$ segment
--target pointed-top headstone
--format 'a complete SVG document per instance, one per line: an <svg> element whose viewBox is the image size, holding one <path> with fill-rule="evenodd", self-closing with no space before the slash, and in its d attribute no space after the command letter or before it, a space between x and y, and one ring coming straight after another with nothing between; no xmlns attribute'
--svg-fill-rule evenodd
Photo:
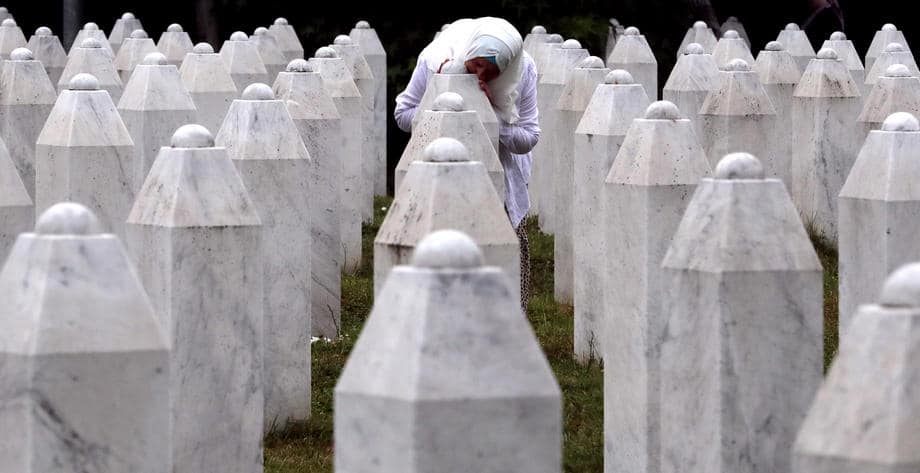
<svg viewBox="0 0 920 473"><path fill-rule="evenodd" d="M715 46L712 53L718 67L723 68L734 59L741 59L749 64L753 64L754 59L746 42L740 36L737 31L731 30L727 30L723 35Z"/></svg>
<svg viewBox="0 0 920 473"><path fill-rule="evenodd" d="M296 31L289 23L286 18L278 17L269 28L269 32L274 36L287 61L304 58L304 50Z"/></svg>
<svg viewBox="0 0 920 473"><path fill-rule="evenodd" d="M860 87L861 94L864 95L868 92L865 87L865 76L866 72L861 59L852 41L849 40L844 33L838 31L831 34L830 38L823 43L822 48L830 48L836 50L838 57L846 64L851 75Z"/></svg>
<svg viewBox="0 0 920 473"><path fill-rule="evenodd" d="M94 38L86 38L79 47L73 49L57 84L58 93L68 88L72 78L78 74L85 73L93 75L97 80L101 88L109 93L113 101L119 100L123 89L123 82L108 51L104 49L101 42Z"/></svg>
<svg viewBox="0 0 920 473"><path fill-rule="evenodd" d="M52 34L51 29L43 26L36 29L35 33L29 40L27 48L33 53L35 59L42 63L50 79L52 84L56 84L60 78L62 72L67 60L67 54L57 36Z"/></svg>
<svg viewBox="0 0 920 473"><path fill-rule="evenodd" d="M912 74L920 76L920 70L911 53L902 44L896 43L890 43L876 59L873 63L873 66L866 72L865 81L866 88L871 89L877 83L879 79L891 65L900 64L908 67Z"/></svg>
<svg viewBox="0 0 920 473"><path fill-rule="evenodd" d="M902 31L898 30L896 26L890 23L885 23L880 30L876 32L867 51L865 58L865 68L867 71L871 69L875 61L888 45L892 43L897 43L903 45L907 51L911 51Z"/></svg>
<svg viewBox="0 0 920 473"><path fill-rule="evenodd" d="M751 47L751 42L746 30L741 22L738 18L734 16L730 16L721 24L720 31L724 32L729 30L733 30L737 32L744 41L745 41L749 48Z"/></svg>
<svg viewBox="0 0 920 473"><path fill-rule="evenodd" d="M719 70L713 55L704 53L703 47L696 43L691 43L686 48L685 52L680 56L663 88L663 99L676 104L686 117L693 121L699 136L702 131L697 115L708 93L717 85Z"/></svg>
<svg viewBox="0 0 920 473"><path fill-rule="evenodd" d="M133 13L125 12L115 23L110 32L108 40L113 52L117 54L124 41L129 38L134 31L144 29L139 19L137 19Z"/></svg>
<svg viewBox="0 0 920 473"><path fill-rule="evenodd" d="M627 27L623 36L619 38L616 45L607 60L608 66L613 69L623 69L629 71L637 83L642 84L651 102L658 98L657 71L657 61L644 35L639 32L638 28Z"/></svg>
<svg viewBox="0 0 920 473"><path fill-rule="evenodd" d="M907 112L920 117L920 78L912 73L905 65L896 64L889 67L879 79L865 100L862 111L856 121L863 125L862 137L866 137L871 130L880 128L882 124L893 112Z"/></svg>
<svg viewBox="0 0 920 473"><path fill-rule="evenodd" d="M27 43L24 35L21 29L17 24L15 20L11 18L7 18L0 22L0 59L9 59L11 52L18 48L26 47Z"/></svg>
<svg viewBox="0 0 920 473"><path fill-rule="evenodd" d="M279 73L284 71L289 62L281 50L275 37L269 33L268 29L264 27L259 27L254 30L253 35L248 38L256 47L268 73L270 83L273 83Z"/></svg>
<svg viewBox="0 0 920 473"><path fill-rule="evenodd" d="M230 73L238 90L243 90L252 83L264 83L269 82L268 72L255 44L249 41L249 37L245 33L238 31L232 34L229 40L225 41L221 47L220 54Z"/></svg>
<svg viewBox="0 0 920 473"><path fill-rule="evenodd" d="M201 124L208 129L219 129L228 110L233 100L238 96L239 92L229 71L220 55L214 52L213 47L207 43L198 43L193 48L192 52L188 53L179 71L184 86L192 97L198 111L197 122Z"/></svg>
<svg viewBox="0 0 920 473"><path fill-rule="evenodd" d="M33 200L30 196L5 145L0 139L0 260L5 260L10 249L19 233L29 231L33 226L35 219Z"/></svg>
<svg viewBox="0 0 920 473"><path fill-rule="evenodd" d="M753 70L758 73L761 81L773 99L774 95L771 92L771 86L778 85L792 85L793 87L800 81L803 71L799 69L795 59L784 48L779 42L773 41L766 45L765 49L759 53L753 65ZM774 99L774 107L781 108Z"/></svg>
<svg viewBox="0 0 920 473"><path fill-rule="evenodd" d="M546 71L547 65L550 55L551 49L560 48L564 40L561 35L553 33L548 35L545 42L537 44L535 54L533 58L538 72L538 83Z"/></svg>
<svg viewBox="0 0 920 473"><path fill-rule="evenodd" d="M114 61L115 53L106 36L105 32L101 30L97 24L93 22L88 22L78 32L74 39L68 52L68 57L74 53L75 49L82 46L84 40L91 37L99 41L102 47L106 49L106 50Z"/></svg>
<svg viewBox="0 0 920 473"><path fill-rule="evenodd" d="M488 99L479 86L477 76L470 74L444 74L436 73L431 76L418 108L420 110L431 110L437 97L446 92L456 93L461 96L467 109L476 111L487 131L493 146L497 153L499 146L498 142L499 122L498 117ZM421 114L416 114L414 126L421 120Z"/></svg>
<svg viewBox="0 0 920 473"><path fill-rule="evenodd" d="M188 33L184 31L181 25L174 23L169 25L166 31L162 33L156 45L158 50L165 55L169 63L177 67L181 66L182 62L187 54L193 50L193 44Z"/></svg>
<svg viewBox="0 0 920 473"><path fill-rule="evenodd" d="M149 38L146 32L142 30L135 30L122 42L114 61L115 66L118 71L123 83L127 83L135 67L142 62L145 57L150 53L159 52L153 40Z"/></svg>
<svg viewBox="0 0 920 473"><path fill-rule="evenodd" d="M678 58L686 53L687 47L691 44L695 43L701 46L705 54L711 54L718 40L710 27L704 21L696 21L687 31L678 49Z"/></svg>
<svg viewBox="0 0 920 473"><path fill-rule="evenodd" d="M805 32L795 23L789 23L778 35L776 41L782 44L784 47L795 59L800 69L804 70L807 66L810 60L814 58L816 54Z"/></svg>
<svg viewBox="0 0 920 473"><path fill-rule="evenodd" d="M365 21L359 21L351 31L350 36L360 49L370 67L374 77L375 88L374 95L374 115L373 140L375 156L373 172L374 178L374 194L384 196L387 192L387 177L388 173L386 152L387 148L387 130L389 122L387 114L387 54L375 30Z"/></svg>
<svg viewBox="0 0 920 473"><path fill-rule="evenodd" d="M546 41L546 40L549 35L545 27L538 25L533 27L524 39L523 47L526 52L532 56L536 53L537 45Z"/></svg>

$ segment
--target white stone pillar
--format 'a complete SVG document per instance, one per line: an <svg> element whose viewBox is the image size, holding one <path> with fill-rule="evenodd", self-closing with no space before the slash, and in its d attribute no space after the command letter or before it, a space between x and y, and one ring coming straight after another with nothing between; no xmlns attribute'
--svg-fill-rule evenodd
<svg viewBox="0 0 920 473"><path fill-rule="evenodd" d="M765 178L765 167L749 153L734 153L720 160L712 178L702 178L662 263L663 324L648 328L661 337L660 358L661 473L717 473L790 472L791 449L796 433L823 375L823 294L822 267L783 183L777 179Z"/></svg>
<svg viewBox="0 0 920 473"><path fill-rule="evenodd" d="M856 121L860 128L859 144L864 142L870 131L879 129L885 120L892 114L896 112L907 112L920 117L920 79L915 75L904 65L896 64L889 67L884 75L880 77L871 91L865 99L862 110ZM880 275L876 280L880 280L885 275Z"/></svg>
<svg viewBox="0 0 920 473"><path fill-rule="evenodd" d="M902 44L908 52L910 49L903 32L898 30L896 26L890 23L885 23L880 30L875 33L865 56L865 69L868 71L878 57L884 50L888 44L895 43Z"/></svg>
<svg viewBox="0 0 920 473"><path fill-rule="evenodd" d="M698 54L712 54L712 53L717 42L717 38L711 28L703 21L696 21L687 31L678 49L678 59L685 54L689 45L695 43L701 45L703 52Z"/></svg>
<svg viewBox="0 0 920 473"><path fill-rule="evenodd" d="M136 66L141 63L148 54L158 52L156 45L144 30L136 30L130 33L130 37L125 38L118 50L114 60L115 67L123 83L127 84Z"/></svg>
<svg viewBox="0 0 920 473"><path fill-rule="evenodd" d="M885 47L883 51L873 63L873 67L866 72L865 85L865 89L870 90L876 85L879 79L891 65L898 64L906 66L914 76L920 76L920 71L911 53L902 45L898 43L891 43Z"/></svg>
<svg viewBox="0 0 920 473"><path fill-rule="evenodd" d="M604 335L604 301L608 291L604 283L606 248L603 222L605 213L603 196L604 180L609 171L633 120L643 116L649 104L647 96L641 84L635 84L630 74L622 69L607 73L604 83L596 88L574 135L574 198L573 221L574 299L574 349L576 358L582 362L602 359Z"/></svg>
<svg viewBox="0 0 920 473"><path fill-rule="evenodd" d="M748 35L745 28L741 22L738 18L734 16L730 16L723 22L719 30L723 32L730 30L738 32L739 36L743 39L750 49L751 43Z"/></svg>
<svg viewBox="0 0 920 473"><path fill-rule="evenodd" d="M236 31L231 35L229 40L225 41L220 50L220 55L228 69L237 89L242 92L249 84L271 82L268 72L255 45L251 42L246 34L240 31Z"/></svg>
<svg viewBox="0 0 920 473"><path fill-rule="evenodd" d="M532 166L530 180L528 187L531 204L529 214L539 217L541 229L543 229L547 217L543 214L550 211L544 211L542 207L544 198L544 189L547 185L545 176L547 169L546 165L547 159L542 159L544 146L538 142L532 151L532 161L538 165ZM561 47L562 37L557 34L548 34L545 43L536 44L536 52L533 59L537 70L537 100L540 113L539 119L542 130L546 127L546 114L544 90L546 86L541 84L551 50Z"/></svg>
<svg viewBox="0 0 920 473"><path fill-rule="evenodd" d="M118 103L118 109L135 145L132 188L135 193L140 190L161 147L169 145L171 138L177 129L185 124L195 122L197 110L193 101L183 84L176 66L168 64L167 59L162 53L154 52L147 55L137 67L126 85L122 96ZM125 51L130 47L126 44L120 51Z"/></svg>
<svg viewBox="0 0 920 473"><path fill-rule="evenodd" d="M830 38L824 42L821 48L830 48L836 51L839 58L846 64L849 71L854 80L860 87L860 91L863 96L867 95L868 91L865 84L866 70L858 53L852 41L848 40L844 33L838 31L831 34Z"/></svg>
<svg viewBox="0 0 920 473"><path fill-rule="evenodd" d="M388 170L387 161L387 131L389 122L387 111L387 54L375 30L365 21L359 21L350 33L350 37L360 48L373 73L375 85L373 140L375 153L374 162L374 194L379 195L386 195Z"/></svg>
<svg viewBox="0 0 920 473"><path fill-rule="evenodd" d="M628 71L634 78L636 82L642 84L651 101L657 100L658 94L658 68L657 61L644 35L641 35L637 27L627 27L623 36L619 38L615 47L607 59L607 65L612 69L623 69Z"/></svg>
<svg viewBox="0 0 920 473"><path fill-rule="evenodd" d="M661 305L662 293L667 290L662 282L660 265L683 213L700 178L710 175L710 165L702 149L697 143L691 121L680 118L680 111L671 102L655 102L650 105L643 118L635 118L605 180L604 235L606 239L606 267L603 287L617 289L607 291L604 314L604 455L605 473L655 473L660 471L661 380L659 354L666 318Z"/></svg>
<svg viewBox="0 0 920 473"><path fill-rule="evenodd" d="M124 224L134 200L133 182L135 161L134 143L107 91L101 90L95 77L88 74L77 74L71 81L69 90L62 91L37 139L35 167L36 175L36 216L57 202L68 201L83 203L98 217L104 231L114 233L120 237L124 235Z"/></svg>
<svg viewBox="0 0 920 473"><path fill-rule="evenodd" d="M239 94L232 77L220 55L214 52L213 47L207 43L198 43L194 47L192 52L187 55L179 71L183 84L192 97L198 111L197 121L208 129L218 130L232 102Z"/></svg>
<svg viewBox="0 0 920 473"><path fill-rule="evenodd" d="M815 58L816 54L805 32L795 23L789 23L778 35L776 41L783 45L785 50L789 52L797 62L799 69L804 71L807 67L810 61Z"/></svg>
<svg viewBox="0 0 920 473"><path fill-rule="evenodd" d="M156 45L157 49L166 57L169 64L180 67L187 54L192 52L194 46L188 33L184 31L181 25L177 23L173 23L168 26L166 31L162 33Z"/></svg>
<svg viewBox="0 0 920 473"><path fill-rule="evenodd" d="M463 98L465 105L468 109L476 111L480 119L487 131L491 142L496 151L499 152L499 119L487 97L478 84L478 77L473 74L446 74L436 73L431 75L424 94L417 107L419 111L431 110L437 97L446 92L452 92L458 94ZM413 129L418 123L421 117L417 112L413 119Z"/></svg>
<svg viewBox="0 0 920 473"><path fill-rule="evenodd" d="M98 40L102 47L108 51L111 58L114 59L115 54L106 36L105 32L101 30L97 24L93 22L89 22L84 25L83 29L79 30L72 43L68 54L68 58L73 54L76 48L80 47L85 39L92 38Z"/></svg>
<svg viewBox="0 0 920 473"><path fill-rule="evenodd" d="M466 147L453 138L438 138L425 149L424 160L412 163L402 185L399 189L374 240L374 283L375 295L379 295L384 282L393 267L407 262L412 250L425 235L435 230L454 229L468 233L483 248L487 264L501 267L511 280L513 296L520 302L520 251L517 236L504 209L503 200L495 191L482 162L471 161Z"/></svg>
<svg viewBox="0 0 920 473"><path fill-rule="evenodd" d="M254 30L253 35L249 37L249 41L255 45L264 64L268 73L270 84L276 80L278 73L284 71L288 63L274 36L270 34L268 28L263 27L259 27Z"/></svg>
<svg viewBox="0 0 920 473"><path fill-rule="evenodd" d="M0 261L4 261L18 234L32 229L35 221L35 214L33 200L30 196L2 140L0 140Z"/></svg>
<svg viewBox="0 0 920 473"><path fill-rule="evenodd" d="M169 458L169 344L157 321L150 302L118 237L104 233L90 210L76 203L60 203L47 210L39 219L34 232L20 235L0 274L0 291L5 301L0 307L0 405L0 429L2 433L0 460L4 470L25 473L95 471L128 471L142 473L167 473L173 471Z"/></svg>
<svg viewBox="0 0 920 473"><path fill-rule="evenodd" d="M57 84L57 90L58 94L67 89L72 79L77 75L83 73L93 75L97 80L101 89L107 91L115 103L119 100L123 90L123 83L114 63L109 51L105 50L96 38L87 38L77 47L73 49Z"/></svg>
<svg viewBox="0 0 920 473"><path fill-rule="evenodd" d="M256 208L224 148L216 147L210 133L199 125L185 125L175 133L170 147L163 147L129 215L127 244L138 264L138 271L173 350L170 359L171 438L173 471L198 471L217 464L223 472L250 473L262 470L263 404L263 281L262 227Z"/></svg>
<svg viewBox="0 0 920 473"><path fill-rule="evenodd" d="M791 160L795 147L795 143L791 138L794 134L794 124L792 118L792 105L795 89L802 75L795 60L783 47L779 42L771 41L766 46L764 50L760 52L753 66L753 70L758 74L761 83L776 111L776 137L773 142L772 149L775 157L779 157L779 162L785 163L785 167L782 171L784 182L791 193Z"/></svg>
<svg viewBox="0 0 920 473"><path fill-rule="evenodd" d="M67 60L67 55L58 37L52 34L51 28L42 26L36 29L35 33L28 41L27 47L33 54L35 59L41 62L52 84L56 84L60 78L62 72Z"/></svg>
<svg viewBox="0 0 920 473"><path fill-rule="evenodd" d="M707 95L717 85L719 72L716 62L711 54L704 53L703 47L696 43L691 43L679 58L663 88L663 99L675 104L685 117L693 122L697 136L702 136L702 126L698 114Z"/></svg>
<svg viewBox="0 0 920 473"><path fill-rule="evenodd" d="M289 23L287 19L279 16L269 28L270 33L275 37L287 61L304 58L304 50L299 39L296 31Z"/></svg>
<svg viewBox="0 0 920 473"><path fill-rule="evenodd" d="M135 31L144 29L139 19L138 20L132 12L125 12L114 24L109 35L108 41L114 54L117 54L124 40L130 38L131 33Z"/></svg>
<svg viewBox="0 0 920 473"><path fill-rule="evenodd" d="M514 294L515 286L504 272L488 263L473 238L454 230L435 231L420 241L409 265L393 268L335 388L335 464L337 472L424 473L523 471L530 473L561 473L562 417L561 391Z"/></svg>
<svg viewBox="0 0 920 473"><path fill-rule="evenodd" d="M35 198L35 149L37 139L57 98L56 92L41 63L33 59L32 52L24 47L13 51L9 60L3 62L0 78L0 134L23 182L31 198Z"/></svg>
<svg viewBox="0 0 920 473"><path fill-rule="evenodd" d="M0 21L0 60L8 60L12 51L18 48L23 48L27 46L27 42L21 29L13 18L8 18Z"/></svg>
<svg viewBox="0 0 920 473"><path fill-rule="evenodd" d="M536 52L538 44L546 42L549 35L547 32L546 28L540 25L535 25L524 39L523 50L533 57Z"/></svg>
<svg viewBox="0 0 920 473"><path fill-rule="evenodd" d="M741 59L749 64L753 64L754 60L748 45L735 30L729 30L724 32L713 50L713 57L719 69L724 69L733 59Z"/></svg>

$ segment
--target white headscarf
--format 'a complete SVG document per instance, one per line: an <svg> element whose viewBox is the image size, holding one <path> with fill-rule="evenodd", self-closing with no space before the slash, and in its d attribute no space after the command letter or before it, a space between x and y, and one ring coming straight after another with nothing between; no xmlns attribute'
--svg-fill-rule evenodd
<svg viewBox="0 0 920 473"><path fill-rule="evenodd" d="M420 53L419 59L425 61L431 71L445 73L468 73L464 62L480 57L493 58L500 71L499 76L487 83L493 96L493 104L499 116L508 123L516 123L519 117L517 108L518 84L521 78L521 60L523 52L523 40L516 28L504 19L489 17L474 19L462 19L454 22Z"/></svg>

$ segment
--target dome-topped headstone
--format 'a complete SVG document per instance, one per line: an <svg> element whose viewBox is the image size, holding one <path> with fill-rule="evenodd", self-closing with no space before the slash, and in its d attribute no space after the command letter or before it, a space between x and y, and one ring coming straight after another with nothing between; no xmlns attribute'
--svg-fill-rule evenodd
<svg viewBox="0 0 920 473"><path fill-rule="evenodd" d="M209 129L218 130L232 102L241 91L237 87L220 54L215 53L213 47L207 43L197 43L191 52L187 54L179 71L184 86L191 96L197 108L197 122Z"/></svg>

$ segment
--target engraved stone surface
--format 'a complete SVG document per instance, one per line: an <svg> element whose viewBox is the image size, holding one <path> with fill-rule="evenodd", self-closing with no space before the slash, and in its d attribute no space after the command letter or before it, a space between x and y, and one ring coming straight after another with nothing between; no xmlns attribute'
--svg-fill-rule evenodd
<svg viewBox="0 0 920 473"><path fill-rule="evenodd" d="M227 68L220 55L214 52L213 48L207 43L198 43L187 56L179 70L182 81L186 89L190 94L196 106L198 113L196 122L211 130L218 130L233 100L238 96L239 92Z"/></svg>

